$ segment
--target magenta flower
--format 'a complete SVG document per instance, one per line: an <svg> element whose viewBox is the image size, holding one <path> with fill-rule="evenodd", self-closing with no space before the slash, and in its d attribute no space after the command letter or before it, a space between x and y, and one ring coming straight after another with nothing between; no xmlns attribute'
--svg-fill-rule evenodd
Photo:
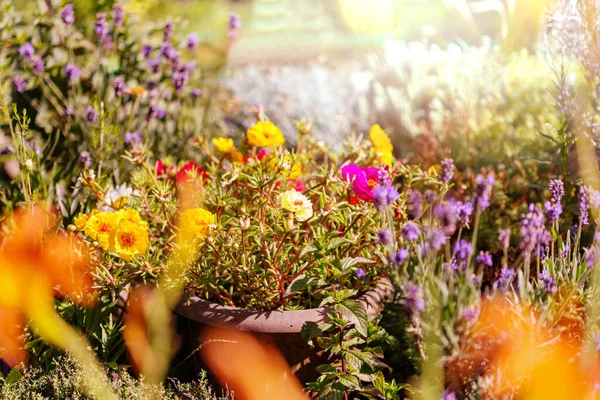
<svg viewBox="0 0 600 400"><path fill-rule="evenodd" d="M342 168L342 175L344 179L352 182L352 188L356 197L365 201L374 201L373 189L380 185L380 169L370 167L362 168L355 164L351 164Z"/></svg>

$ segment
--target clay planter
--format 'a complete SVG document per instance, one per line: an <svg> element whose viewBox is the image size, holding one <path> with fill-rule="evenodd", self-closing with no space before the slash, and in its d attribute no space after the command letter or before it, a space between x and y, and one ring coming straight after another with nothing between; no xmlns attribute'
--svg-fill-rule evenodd
<svg viewBox="0 0 600 400"><path fill-rule="evenodd" d="M315 367L325 362L317 349L311 349L301 336L300 331L305 322L311 321L316 323L328 321L327 313L331 311L331 307L322 307L313 309L290 311L254 311L228 306L224 306L195 297L191 297L188 302L185 297L175 310L183 318L179 318L178 325L182 340L182 354L194 354L188 360L185 370L197 376L203 366L199 352L194 352L201 344L199 340L201 331L208 326L213 326L249 332L274 345L278 348L300 381L304 383L314 381L318 376ZM393 295L394 289L390 279L384 278L372 290L365 293L358 298L365 306L370 320L381 313L384 301L389 300Z"/></svg>

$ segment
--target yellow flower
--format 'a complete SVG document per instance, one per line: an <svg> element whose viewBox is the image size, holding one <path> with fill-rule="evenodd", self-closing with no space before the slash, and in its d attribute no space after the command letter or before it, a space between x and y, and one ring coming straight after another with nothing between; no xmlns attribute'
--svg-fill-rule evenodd
<svg viewBox="0 0 600 400"><path fill-rule="evenodd" d="M85 225L85 234L93 240L98 241L99 245L104 249L107 249L109 245L109 236L114 227L117 225L119 218L117 213L109 212L99 212L89 217Z"/></svg>
<svg viewBox="0 0 600 400"><path fill-rule="evenodd" d="M393 150L393 146L388 136L382 128L378 124L374 124L376 125L371 126L369 134L371 142L378 153L384 153L389 152L390 154Z"/></svg>
<svg viewBox="0 0 600 400"><path fill-rule="evenodd" d="M294 188L285 192L280 195L280 199L281 207L284 209L294 213L295 217L298 221L305 221L312 217L313 214L312 203L308 198L301 193L297 192Z"/></svg>
<svg viewBox="0 0 600 400"><path fill-rule="evenodd" d="M86 214L84 213L80 213L75 217L73 222L77 230L82 231L84 230L87 222L90 217Z"/></svg>
<svg viewBox="0 0 600 400"><path fill-rule="evenodd" d="M376 157L379 162L384 165L390 166L391 167L393 165L394 159L392 152L388 151L381 151L383 152L378 152L376 153Z"/></svg>
<svg viewBox="0 0 600 400"><path fill-rule="evenodd" d="M299 177L302 173L303 169L302 170L302 166L299 162L295 162L292 166L291 159L290 155L286 155L283 157L282 168L283 172L287 173L287 179L295 179ZM270 156L269 165L275 169L277 166L277 158L274 154L271 158Z"/></svg>
<svg viewBox="0 0 600 400"><path fill-rule="evenodd" d="M218 138L213 138L212 141L213 145L215 146L216 150L223 154L229 154L233 152L235 150L234 143L233 139L224 137L220 137Z"/></svg>
<svg viewBox="0 0 600 400"><path fill-rule="evenodd" d="M215 224L215 216L210 212L202 208L195 208L186 211L181 214L180 221L180 228L185 232L199 238L203 238L206 236L209 225Z"/></svg>
<svg viewBox="0 0 600 400"><path fill-rule="evenodd" d="M244 161L244 157L242 153L239 151L235 149L229 154L229 155L232 162L238 163L242 163Z"/></svg>
<svg viewBox="0 0 600 400"><path fill-rule="evenodd" d="M149 245L148 230L142 225L135 223L123 218L119 222L111 232L110 237L110 246L112 250L119 254L120 257L128 261L131 257L145 253Z"/></svg>
<svg viewBox="0 0 600 400"><path fill-rule="evenodd" d="M284 144L285 140L283 134L279 128L271 122L266 122L260 121L248 130L247 135L248 143L253 146L262 147L270 147L274 148Z"/></svg>
<svg viewBox="0 0 600 400"><path fill-rule="evenodd" d="M139 86L133 86L129 88L128 88L127 92L132 95L132 96L137 97L145 93L145 91L144 87L137 85Z"/></svg>
<svg viewBox="0 0 600 400"><path fill-rule="evenodd" d="M141 218L137 210L129 208L127 209L122 209L117 212L120 221L127 221L135 224L147 229L148 223Z"/></svg>

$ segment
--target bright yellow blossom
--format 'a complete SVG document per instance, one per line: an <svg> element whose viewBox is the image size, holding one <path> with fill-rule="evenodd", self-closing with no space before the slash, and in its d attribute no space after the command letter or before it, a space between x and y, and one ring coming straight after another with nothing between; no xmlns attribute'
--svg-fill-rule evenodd
<svg viewBox="0 0 600 400"><path fill-rule="evenodd" d="M109 245L109 237L111 232L118 222L119 218L118 214L113 212L99 212L89 217L85 225L85 234L93 240L97 241L102 249L107 249Z"/></svg>
<svg viewBox="0 0 600 400"><path fill-rule="evenodd" d="M388 136L382 128L377 124L371 126L369 134L370 139L373 146L378 153L384 153L393 151L393 146Z"/></svg>
<svg viewBox="0 0 600 400"><path fill-rule="evenodd" d="M78 231L83 231L90 216L84 213L79 213L74 219L73 223Z"/></svg>
<svg viewBox="0 0 600 400"><path fill-rule="evenodd" d="M244 161L244 157L242 153L239 151L235 149L229 154L229 155L232 162L238 163L242 163Z"/></svg>
<svg viewBox="0 0 600 400"><path fill-rule="evenodd" d="M302 166L299 162L291 163L291 159L290 155L285 155L283 158L282 168L283 172L287 174L287 179L296 179L302 174L303 170ZM277 159L275 155L270 158L269 165L275 169L277 166Z"/></svg>
<svg viewBox="0 0 600 400"><path fill-rule="evenodd" d="M285 192L280 195L280 202L282 208L291 212L294 213L295 217L298 221L305 221L312 217L313 214L312 203L306 196L301 193L296 191L294 188Z"/></svg>
<svg viewBox="0 0 600 400"><path fill-rule="evenodd" d="M260 121L248 130L247 135L248 143L253 146L262 147L268 147L275 148L284 144L285 140L282 132L276 125L271 122L265 121Z"/></svg>
<svg viewBox="0 0 600 400"><path fill-rule="evenodd" d="M110 246L112 250L119 254L120 257L128 261L130 257L145 253L149 245L148 231L143 225L132 222L126 219L121 219L119 222L111 232L110 237Z"/></svg>
<svg viewBox="0 0 600 400"><path fill-rule="evenodd" d="M127 209L122 209L117 212L120 221L128 221L147 229L148 223L141 218L137 210L129 208Z"/></svg>
<svg viewBox="0 0 600 400"><path fill-rule="evenodd" d="M202 208L195 208L186 211L181 214L180 221L180 228L185 232L199 238L203 238L206 236L209 226L215 223L215 216L210 212Z"/></svg>
<svg viewBox="0 0 600 400"><path fill-rule="evenodd" d="M223 154L229 154L233 152L235 150L234 143L233 139L224 137L220 137L218 138L214 138L213 137L212 142L215 147L217 151Z"/></svg>

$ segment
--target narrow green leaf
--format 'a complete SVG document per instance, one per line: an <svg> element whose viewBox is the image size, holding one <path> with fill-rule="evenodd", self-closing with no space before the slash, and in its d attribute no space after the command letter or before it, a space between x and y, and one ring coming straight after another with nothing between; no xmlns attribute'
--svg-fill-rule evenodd
<svg viewBox="0 0 600 400"><path fill-rule="evenodd" d="M366 309L364 307L361 302L354 300L347 299L342 302L335 305L334 309L342 314L346 318L351 322L354 323L355 327L360 334L366 337L368 333L368 321Z"/></svg>

